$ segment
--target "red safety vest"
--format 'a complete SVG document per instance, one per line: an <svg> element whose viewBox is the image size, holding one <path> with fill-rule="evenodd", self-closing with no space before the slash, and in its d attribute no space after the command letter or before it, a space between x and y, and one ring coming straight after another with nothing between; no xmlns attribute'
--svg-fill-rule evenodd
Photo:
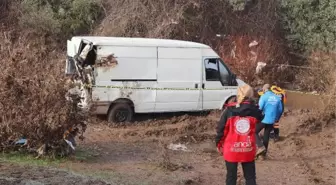
<svg viewBox="0 0 336 185"><path fill-rule="evenodd" d="M219 144L221 144L220 148L222 149L223 156L226 161L233 162L250 162L254 160L256 153L256 134L255 136L256 125L258 122L257 118L251 117L250 116L246 117L232 116L227 119L224 130L224 137L221 139L225 139ZM232 103L230 106L234 106Z"/></svg>

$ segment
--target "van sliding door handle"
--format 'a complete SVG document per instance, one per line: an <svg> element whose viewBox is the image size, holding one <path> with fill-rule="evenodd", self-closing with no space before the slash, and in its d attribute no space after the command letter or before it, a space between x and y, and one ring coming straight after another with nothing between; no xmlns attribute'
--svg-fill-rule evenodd
<svg viewBox="0 0 336 185"><path fill-rule="evenodd" d="M205 84L203 82L202 87L203 90L205 88Z"/></svg>
<svg viewBox="0 0 336 185"><path fill-rule="evenodd" d="M198 84L196 82L195 87L196 90L198 88Z"/></svg>

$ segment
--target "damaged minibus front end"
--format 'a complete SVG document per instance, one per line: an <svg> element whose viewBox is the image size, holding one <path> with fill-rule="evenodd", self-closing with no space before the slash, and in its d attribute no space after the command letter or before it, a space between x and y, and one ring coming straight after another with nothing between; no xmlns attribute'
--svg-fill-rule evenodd
<svg viewBox="0 0 336 185"><path fill-rule="evenodd" d="M91 104L92 94L92 88L95 84L94 66L96 58L96 48L92 42L76 38L72 38L72 40L67 42L67 52L66 67L65 72L69 79L70 86L73 87L69 91L67 96L68 100L73 100L70 98L75 96L80 98L78 105L81 109L86 110L90 110L92 103Z"/></svg>

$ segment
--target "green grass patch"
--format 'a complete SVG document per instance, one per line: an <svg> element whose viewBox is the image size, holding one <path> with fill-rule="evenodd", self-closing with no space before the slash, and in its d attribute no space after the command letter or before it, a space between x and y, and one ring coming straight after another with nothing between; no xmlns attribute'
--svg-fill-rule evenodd
<svg viewBox="0 0 336 185"><path fill-rule="evenodd" d="M45 166L52 166L56 167L60 165L61 164L70 163L78 161L85 162L92 162L96 158L97 154L87 150L78 148L74 156L70 157L57 157L45 156L40 158L36 158L36 156L34 155L23 152L15 152L1 153L0 156L0 161L10 163L20 164L24 165Z"/></svg>
<svg viewBox="0 0 336 185"><path fill-rule="evenodd" d="M83 148L78 148L76 151L75 156L75 160L77 160L85 162L94 162L94 161L99 155L99 154L94 152L90 150L87 150Z"/></svg>
<svg viewBox="0 0 336 185"><path fill-rule="evenodd" d="M21 152L11 152L7 153L2 153L0 156L0 161L11 163L26 165L43 166L56 166L67 160L64 158L53 158L49 157L39 158L38 159L33 156L33 155Z"/></svg>

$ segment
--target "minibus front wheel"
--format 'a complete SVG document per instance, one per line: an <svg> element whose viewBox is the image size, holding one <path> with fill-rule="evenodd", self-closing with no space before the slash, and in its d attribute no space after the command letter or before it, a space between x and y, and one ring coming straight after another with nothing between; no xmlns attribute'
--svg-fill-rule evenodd
<svg viewBox="0 0 336 185"><path fill-rule="evenodd" d="M111 107L108 113L108 122L113 123L111 122L116 123L131 122L133 118L134 112L132 108L129 104L123 103L120 104L116 104Z"/></svg>

